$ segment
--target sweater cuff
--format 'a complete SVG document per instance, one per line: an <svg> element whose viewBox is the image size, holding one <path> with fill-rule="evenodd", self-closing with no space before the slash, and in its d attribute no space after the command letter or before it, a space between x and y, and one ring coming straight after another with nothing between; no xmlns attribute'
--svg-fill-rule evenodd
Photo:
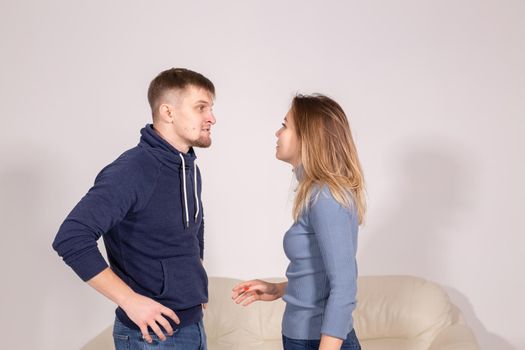
<svg viewBox="0 0 525 350"><path fill-rule="evenodd" d="M322 326L321 330L321 334L341 339L344 341L353 328L353 321L347 322L341 320L333 322L329 322L325 319Z"/></svg>
<svg viewBox="0 0 525 350"><path fill-rule="evenodd" d="M109 266L98 249L98 247L84 254L77 259L68 263L68 264L81 279L85 282L90 280Z"/></svg>

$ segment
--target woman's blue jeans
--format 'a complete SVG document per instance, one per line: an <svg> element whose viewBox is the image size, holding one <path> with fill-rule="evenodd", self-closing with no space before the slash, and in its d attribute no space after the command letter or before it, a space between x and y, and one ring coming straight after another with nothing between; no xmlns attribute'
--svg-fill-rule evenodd
<svg viewBox="0 0 525 350"><path fill-rule="evenodd" d="M283 346L284 350L319 350L320 340L302 340L292 339L287 337L283 335ZM340 350L360 350L361 348L360 344L357 338L354 330L352 330L347 336L342 345Z"/></svg>

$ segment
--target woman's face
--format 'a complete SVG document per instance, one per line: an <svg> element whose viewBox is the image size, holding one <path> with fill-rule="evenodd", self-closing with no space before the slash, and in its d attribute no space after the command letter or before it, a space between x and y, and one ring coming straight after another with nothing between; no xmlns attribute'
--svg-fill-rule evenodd
<svg viewBox="0 0 525 350"><path fill-rule="evenodd" d="M280 160L288 163L295 167L300 164L300 143L296 131L293 118L293 114L289 110L285 117L281 127L275 134L277 138L276 154L276 158Z"/></svg>

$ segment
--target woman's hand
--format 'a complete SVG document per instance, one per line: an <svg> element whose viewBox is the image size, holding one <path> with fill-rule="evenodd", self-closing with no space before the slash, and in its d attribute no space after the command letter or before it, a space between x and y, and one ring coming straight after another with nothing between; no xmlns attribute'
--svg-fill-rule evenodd
<svg viewBox="0 0 525 350"><path fill-rule="evenodd" d="M273 301L283 296L287 282L277 283L272 283L260 280L251 280L249 281L243 282L235 286L232 290L232 299L238 304L242 303L244 307L258 300L265 301Z"/></svg>
<svg viewBox="0 0 525 350"><path fill-rule="evenodd" d="M320 343L319 350L340 350L343 343L343 340L338 338L322 334Z"/></svg>

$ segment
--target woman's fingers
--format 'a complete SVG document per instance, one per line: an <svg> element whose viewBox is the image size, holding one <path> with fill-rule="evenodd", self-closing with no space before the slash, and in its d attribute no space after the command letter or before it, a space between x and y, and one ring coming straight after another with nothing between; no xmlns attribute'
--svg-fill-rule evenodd
<svg viewBox="0 0 525 350"><path fill-rule="evenodd" d="M243 306L247 306L257 300L257 298L255 294L253 294L247 297L242 305Z"/></svg>
<svg viewBox="0 0 525 350"><path fill-rule="evenodd" d="M242 295L242 293L245 288L243 286L242 288L235 286L232 290L232 299L233 299L237 298L241 293Z"/></svg>
<svg viewBox="0 0 525 350"><path fill-rule="evenodd" d="M238 292L247 287L249 288L251 285L255 283L255 280L249 280L251 281L246 281L238 284L232 288L232 291L237 292Z"/></svg>
<svg viewBox="0 0 525 350"><path fill-rule="evenodd" d="M243 282L235 286L232 290L232 299L238 304L243 302L250 298L249 302L243 306L248 305L257 300L266 300L265 296L268 292L269 283L259 280L251 280L249 281Z"/></svg>
<svg viewBox="0 0 525 350"><path fill-rule="evenodd" d="M236 298L244 293L245 293L251 289L252 289L254 281L247 281L249 282L244 282L239 284L232 289L232 299L236 299Z"/></svg>
<svg viewBox="0 0 525 350"><path fill-rule="evenodd" d="M244 294L241 294L236 298L234 300L236 304L238 304L242 302L248 295L246 293L242 293Z"/></svg>
<svg viewBox="0 0 525 350"><path fill-rule="evenodd" d="M235 298L235 303L239 304L243 302L246 299L250 297L255 297L256 295L257 294L251 291L249 292L244 293L241 295L236 299Z"/></svg>

